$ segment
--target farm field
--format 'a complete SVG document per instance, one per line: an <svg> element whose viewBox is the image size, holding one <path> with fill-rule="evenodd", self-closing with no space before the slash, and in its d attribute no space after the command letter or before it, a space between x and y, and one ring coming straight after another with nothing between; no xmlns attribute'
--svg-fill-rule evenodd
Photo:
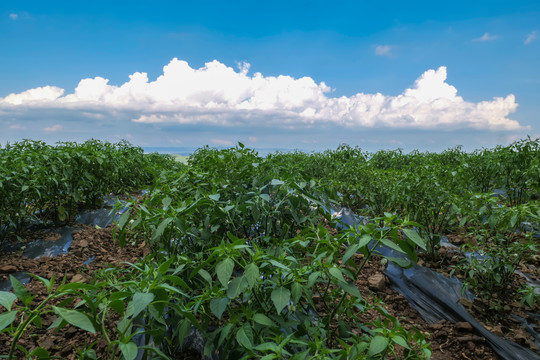
<svg viewBox="0 0 540 360"><path fill-rule="evenodd" d="M147 154L126 142L114 144L98 142L47 144L30 140L0 148L0 281L12 288L0 292L0 355L6 358L127 359L153 358L186 359L540 359L540 290L540 224L540 140L525 139L509 145L467 153L456 147L440 153L404 153L399 150L370 153L346 145L319 153L273 153L263 157L241 144L222 151L203 146L181 162L169 155ZM73 240L57 253L28 257L32 245L58 241L67 225ZM449 285L434 287L430 280L445 281L460 288L452 293ZM102 215L87 221L81 214Z"/></svg>

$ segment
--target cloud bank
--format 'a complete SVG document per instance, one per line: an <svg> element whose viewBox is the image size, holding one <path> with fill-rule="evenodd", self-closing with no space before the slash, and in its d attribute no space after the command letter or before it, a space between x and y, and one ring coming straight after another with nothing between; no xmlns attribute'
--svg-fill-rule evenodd
<svg viewBox="0 0 540 360"><path fill-rule="evenodd" d="M518 122L506 117L518 107L513 94L475 103L466 101L457 94L457 89L446 82L448 70L444 66L424 72L411 87L396 96L359 93L351 96L331 97L332 89L323 82L318 84L310 77L295 78L288 76L264 76L260 73L249 74L249 63L241 64L238 71L215 60L198 69L190 67L187 62L174 58L163 70L163 74L154 81L150 81L146 73L138 72L129 76L129 81L120 86L110 85L108 80L101 77L82 79L73 93L65 94L65 90L54 86L39 87L0 98L0 118L7 116L13 119L39 113L43 110L67 112L74 116L95 121L106 119L127 119L137 123L236 126L258 126L296 128L337 125L347 128L391 128L444 129L517 130L522 128Z"/></svg>

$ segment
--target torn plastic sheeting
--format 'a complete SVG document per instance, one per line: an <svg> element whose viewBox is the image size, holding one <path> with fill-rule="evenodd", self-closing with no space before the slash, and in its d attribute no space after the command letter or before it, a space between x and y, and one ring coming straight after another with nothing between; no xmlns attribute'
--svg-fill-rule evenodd
<svg viewBox="0 0 540 360"><path fill-rule="evenodd" d="M96 210L85 210L76 216L75 221L78 223L86 225L96 225L102 228L104 228L111 224L114 216L111 214L111 210L105 209L100 209Z"/></svg>
<svg viewBox="0 0 540 360"><path fill-rule="evenodd" d="M468 321L476 331L486 339L494 351L502 358L508 360L527 360L540 359L539 355L515 343L498 337L489 331L468 313L459 301L461 290L461 285L457 279L453 280L426 268L416 265L408 269L403 269L390 262L385 273L392 283L393 287L405 296L411 305L418 310L424 319L429 322L436 322L442 320L448 320L453 322Z"/></svg>
<svg viewBox="0 0 540 360"><path fill-rule="evenodd" d="M410 269L404 269L389 261L388 267L385 274L392 283L392 287L402 294L409 302L412 307L418 310L422 317L429 322L437 322L441 320L448 320L452 322L465 321L469 322L474 329L487 340L491 347L504 360L540 360L539 355L515 343L498 337L489 331L468 313L459 301L461 294L462 285L458 279L448 278L430 269L414 264ZM341 219L343 224L353 227L358 227L357 216L352 213L343 212ZM379 246L374 250L383 255L403 258L405 255L385 246Z"/></svg>
<svg viewBox="0 0 540 360"><path fill-rule="evenodd" d="M520 227L516 232L517 234L521 234L523 232L531 232L534 239L540 239L540 231L538 231L539 227L537 223L525 222L520 223Z"/></svg>
<svg viewBox="0 0 540 360"><path fill-rule="evenodd" d="M76 216L75 221L82 224L87 225L95 225L104 228L110 225L113 221L118 222L122 214L129 209L125 201L120 200L123 206L116 212L114 208L112 209L103 208L96 210L84 210ZM105 207L110 203L105 202Z"/></svg>
<svg viewBox="0 0 540 360"><path fill-rule="evenodd" d="M461 321L460 316L456 317L452 308L454 303L458 304L461 296L461 283L456 278L448 278L430 269L415 265L408 269L404 269L393 263L389 262L385 274L390 280L393 288L397 290L405 296L410 303L421 315L424 320L430 323L435 323L443 319L453 322L457 322ZM466 297L470 300L474 297L467 293ZM453 305L447 306L448 301Z"/></svg>
<svg viewBox="0 0 540 360"><path fill-rule="evenodd" d="M367 217L356 215L350 208L343 207L338 211L334 211L333 212L331 208L332 217L335 218L341 219L337 226L339 230L346 227L357 227L360 225L366 225L368 221Z"/></svg>
<svg viewBox="0 0 540 360"><path fill-rule="evenodd" d="M88 265L94 261L96 257L95 256L91 256L91 257L84 261L83 263L84 265Z"/></svg>
<svg viewBox="0 0 540 360"><path fill-rule="evenodd" d="M52 232L61 235L57 240L44 240L40 239L26 244L21 243L15 244L9 244L4 247L5 252L10 252L17 251L24 248L22 256L31 259L37 259L45 256L50 257L54 257L58 255L67 253L72 242L73 238L73 232L77 229L69 227L62 228L53 230Z"/></svg>
<svg viewBox="0 0 540 360"><path fill-rule="evenodd" d="M525 330L529 332L534 339L535 345L540 348L540 335L534 330L535 326L533 323L533 325L529 324L526 320L516 315L512 315L510 316L520 322ZM532 315L537 315L535 314L529 314Z"/></svg>
<svg viewBox="0 0 540 360"><path fill-rule="evenodd" d="M515 273L516 273L524 278L525 278L526 281L528 286L529 286L535 289L534 290L535 294L540 295L540 281L539 281L536 279L531 279L530 277L518 270L516 270Z"/></svg>
<svg viewBox="0 0 540 360"><path fill-rule="evenodd" d="M451 243L447 237L445 236L441 236L439 244L442 248L443 247L451 249L454 249L458 251L459 251L459 247Z"/></svg>
<svg viewBox="0 0 540 360"><path fill-rule="evenodd" d="M24 285L26 285L30 282L31 278L29 274L25 272L14 272L14 273L9 274L15 278ZM10 291L12 287L11 281L9 279L0 281L0 291Z"/></svg>

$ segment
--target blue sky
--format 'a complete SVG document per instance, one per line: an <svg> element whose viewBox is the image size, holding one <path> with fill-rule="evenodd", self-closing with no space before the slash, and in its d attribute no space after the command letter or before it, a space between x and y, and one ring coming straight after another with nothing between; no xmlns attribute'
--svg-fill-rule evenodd
<svg viewBox="0 0 540 360"><path fill-rule="evenodd" d="M266 2L230 1L222 2L146 1L84 2L4 0L0 5L0 144L30 138L48 141L81 141L91 138L114 141L124 138L139 146L194 147L205 145L226 146L239 141L256 148L296 148L318 151L345 143L368 150L396 148L438 151L462 144L467 150L504 144L528 135L540 138L540 1L373 2L353 1L278 1Z"/></svg>

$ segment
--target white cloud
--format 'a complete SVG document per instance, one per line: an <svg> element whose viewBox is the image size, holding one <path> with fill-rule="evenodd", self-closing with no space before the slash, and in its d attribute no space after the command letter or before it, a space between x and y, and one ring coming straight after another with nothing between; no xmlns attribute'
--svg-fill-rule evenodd
<svg viewBox="0 0 540 360"><path fill-rule="evenodd" d="M14 130L23 130L27 128L19 124L14 124L9 126L9 129Z"/></svg>
<svg viewBox="0 0 540 360"><path fill-rule="evenodd" d="M258 138L257 140L257 137L252 136L248 138L249 141L253 143L257 142Z"/></svg>
<svg viewBox="0 0 540 360"><path fill-rule="evenodd" d="M391 57L392 55L392 47L388 45L377 45L375 49L375 54L380 56L384 56Z"/></svg>
<svg viewBox="0 0 540 360"><path fill-rule="evenodd" d="M537 36L537 31L535 30L528 34L527 35L525 41L524 39L524 44L527 45L531 43L536 40Z"/></svg>
<svg viewBox="0 0 540 360"><path fill-rule="evenodd" d="M0 98L0 107L2 104L9 105L32 105L37 106L41 105L52 104L62 96L64 92L64 90L60 88L52 86L46 86L27 90L21 93L15 94L10 94L4 98Z"/></svg>
<svg viewBox="0 0 540 360"><path fill-rule="evenodd" d="M54 132L62 130L64 128L61 125L57 124L54 125L50 127L43 128L44 131L49 132Z"/></svg>
<svg viewBox="0 0 540 360"><path fill-rule="evenodd" d="M231 141L220 139L211 139L211 142L214 144L218 145L229 146L233 144Z"/></svg>
<svg viewBox="0 0 540 360"><path fill-rule="evenodd" d="M222 126L261 126L291 129L335 124L348 128L402 128L445 129L466 128L501 130L515 130L522 129L518 122L506 117L518 107L513 94L476 103L466 101L457 94L457 89L446 82L447 74L446 67L429 70L420 76L412 86L396 96L360 93L347 97L328 97L332 90L323 82L317 84L311 77L295 78L285 75L264 77L260 72L248 76L249 64L243 64L239 72L215 60L198 69L191 68L188 63L174 58L164 69L164 74L150 82L146 73L135 73L129 76L130 80L120 86L110 85L108 80L100 77L81 80L73 93L64 95L64 90L53 86L40 87L0 98L0 113L39 114L40 109L50 109L70 112L79 117L85 114L93 121L102 121L107 118L116 120L129 119L137 123L157 124L161 123L194 125L199 124Z"/></svg>
<svg viewBox="0 0 540 360"><path fill-rule="evenodd" d="M473 39L473 41L483 42L492 41L498 38L498 36L492 35L491 35L487 32L481 36L481 37Z"/></svg>
<svg viewBox="0 0 540 360"><path fill-rule="evenodd" d="M9 18L13 20L17 20L19 17L19 15L14 13L10 13L9 16Z"/></svg>

